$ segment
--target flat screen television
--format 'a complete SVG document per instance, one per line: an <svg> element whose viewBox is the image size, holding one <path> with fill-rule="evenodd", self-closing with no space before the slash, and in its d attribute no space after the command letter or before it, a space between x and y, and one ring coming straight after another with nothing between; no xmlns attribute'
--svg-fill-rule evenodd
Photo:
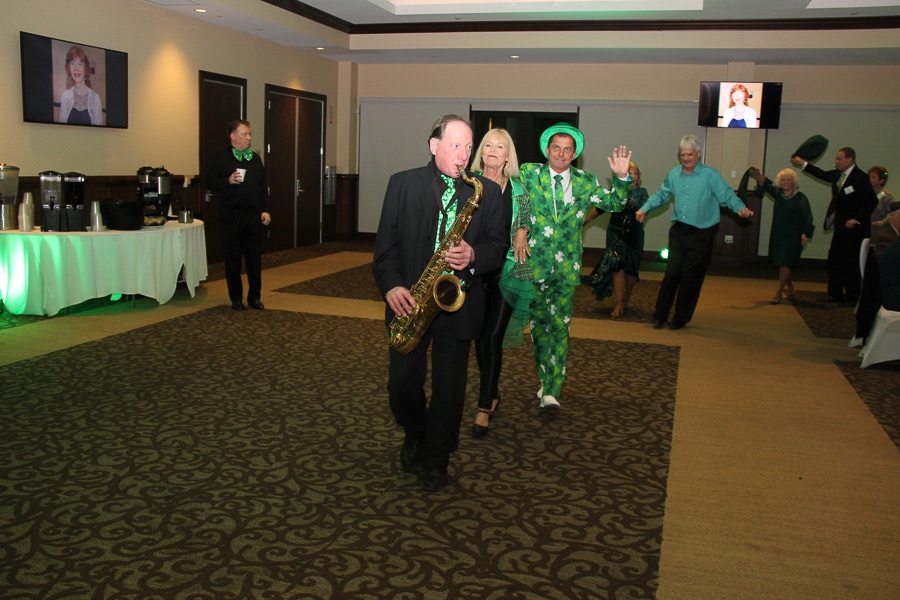
<svg viewBox="0 0 900 600"><path fill-rule="evenodd" d="M127 53L20 31L23 115L25 122L37 123L128 128L128 60Z"/></svg>
<svg viewBox="0 0 900 600"><path fill-rule="evenodd" d="M783 84L779 82L702 81L700 87L698 121L698 126L718 128L745 128L778 129L780 124L780 116Z"/></svg>

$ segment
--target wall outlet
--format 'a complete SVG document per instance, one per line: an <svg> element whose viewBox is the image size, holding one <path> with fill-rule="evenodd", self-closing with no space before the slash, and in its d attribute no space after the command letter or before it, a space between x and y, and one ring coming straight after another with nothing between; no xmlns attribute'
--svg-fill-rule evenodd
<svg viewBox="0 0 900 600"><path fill-rule="evenodd" d="M731 235L725 235L724 238L724 243L728 244L732 244L733 242L733 236Z"/></svg>

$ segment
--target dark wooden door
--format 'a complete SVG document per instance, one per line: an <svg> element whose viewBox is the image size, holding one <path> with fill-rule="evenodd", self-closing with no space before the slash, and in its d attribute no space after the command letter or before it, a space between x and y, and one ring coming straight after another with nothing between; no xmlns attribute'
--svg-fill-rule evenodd
<svg viewBox="0 0 900 600"><path fill-rule="evenodd" d="M200 196L203 200L203 208L198 217L204 221L206 237L208 263L222 262L224 257L219 220L218 204L205 187L205 174L208 163L211 157L229 146L230 142L227 132L227 124L236 119L244 119L246 114L247 80L224 75L200 71L199 76L200 122L199 145L200 156L199 165L199 184L201 188Z"/></svg>
<svg viewBox="0 0 900 600"><path fill-rule="evenodd" d="M272 209L272 222L267 246L268 250L286 249L321 242L324 169L324 124L326 96L270 85L266 85L267 114L266 125L266 163Z"/></svg>

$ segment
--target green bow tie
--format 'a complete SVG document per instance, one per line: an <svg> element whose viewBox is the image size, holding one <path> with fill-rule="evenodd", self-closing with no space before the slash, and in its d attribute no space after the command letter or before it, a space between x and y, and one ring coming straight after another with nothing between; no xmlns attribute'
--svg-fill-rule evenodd
<svg viewBox="0 0 900 600"><path fill-rule="evenodd" d="M247 161L251 161L253 156L253 152L252 148L248 148L242 151L232 147L233 154L235 158L239 161L243 159Z"/></svg>

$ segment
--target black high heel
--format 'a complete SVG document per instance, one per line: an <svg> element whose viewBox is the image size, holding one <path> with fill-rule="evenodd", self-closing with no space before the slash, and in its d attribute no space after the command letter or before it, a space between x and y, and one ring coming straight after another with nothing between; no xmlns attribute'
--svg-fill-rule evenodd
<svg viewBox="0 0 900 600"><path fill-rule="evenodd" d="M473 438L479 439L485 437L488 432L488 426L480 425L476 423L472 425L472 434ZM489 420L492 413L491 410L482 408L478 408L478 414L487 414Z"/></svg>
<svg viewBox="0 0 900 600"><path fill-rule="evenodd" d="M489 419L492 419L495 413L499 407L501 400L499 396L493 400L492 403L491 408L489 412Z"/></svg>

